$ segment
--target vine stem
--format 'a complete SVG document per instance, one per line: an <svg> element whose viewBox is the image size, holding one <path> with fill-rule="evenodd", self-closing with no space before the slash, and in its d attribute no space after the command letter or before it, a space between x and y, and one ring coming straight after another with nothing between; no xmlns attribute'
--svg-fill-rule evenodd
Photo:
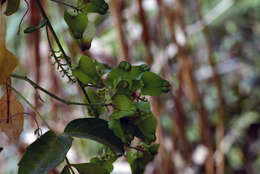
<svg viewBox="0 0 260 174"><path fill-rule="evenodd" d="M53 130L45 119L37 110L22 94L17 90L13 87L7 83L5 84L16 93L21 99L25 101L36 114L42 121L48 129L54 132Z"/></svg>
<svg viewBox="0 0 260 174"><path fill-rule="evenodd" d="M36 0L38 6L44 19L47 21L46 23L50 30L58 46L66 61L70 68L72 67L71 62L69 58L63 48L53 28L47 15L46 14L44 9L41 4L40 0ZM87 93L83 84L77 79L77 81L85 96L89 105L90 103L91 105L91 101ZM94 108L91 106L94 111L95 115L95 117L99 117L99 115L95 108Z"/></svg>
<svg viewBox="0 0 260 174"><path fill-rule="evenodd" d="M71 68L71 61L64 50L58 38L58 37L55 32L50 22L48 17L45 12L45 11L42 6L40 0L36 0L38 6L44 19L46 19L47 22L46 23L48 26L51 32L52 33L55 40L60 50L64 56L64 57L66 61L69 65Z"/></svg>
<svg viewBox="0 0 260 174"><path fill-rule="evenodd" d="M9 75L14 78L15 78L27 81L29 83L36 89L38 89L45 93L51 97L67 105L74 105L95 106L99 105L100 106L106 106L110 104L100 103L88 104L84 103L68 101L61 98L57 96L40 86L34 82L26 76L19 75L13 74Z"/></svg>
<svg viewBox="0 0 260 174"><path fill-rule="evenodd" d="M52 131L53 133L54 131L47 122L44 118L31 103L17 90L13 87L7 83L6 82L6 86L7 86L15 92L19 97L25 101L36 114L42 121L48 129ZM69 166L71 169L73 174L75 174L67 157L65 157L66 162Z"/></svg>

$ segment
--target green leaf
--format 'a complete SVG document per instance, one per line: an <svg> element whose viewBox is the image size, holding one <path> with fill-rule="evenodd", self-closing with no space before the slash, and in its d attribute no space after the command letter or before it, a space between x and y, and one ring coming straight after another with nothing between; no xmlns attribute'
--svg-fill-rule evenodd
<svg viewBox="0 0 260 174"><path fill-rule="evenodd" d="M72 72L74 76L78 78L82 83L86 84L99 85L101 83L101 79L98 73L97 74L96 66L96 62L91 59L90 57L86 56L82 56L80 59L79 64Z"/></svg>
<svg viewBox="0 0 260 174"><path fill-rule="evenodd" d="M36 26L31 26L25 29L24 32L25 33L27 34L30 33L34 32L43 27L46 25L47 21L48 20L44 19L40 22L40 24Z"/></svg>
<svg viewBox="0 0 260 174"><path fill-rule="evenodd" d="M112 97L112 102L118 110L129 111L135 111L135 109L134 104L133 106L131 99L124 95L116 95Z"/></svg>
<svg viewBox="0 0 260 174"><path fill-rule="evenodd" d="M144 142L147 142L145 143L149 144L155 141L156 137L155 135L157 126L157 121L155 117L151 114L151 115L146 117L142 117L137 121L136 121L135 125L136 125L142 134L140 138L142 138Z"/></svg>
<svg viewBox="0 0 260 174"><path fill-rule="evenodd" d="M69 167L69 166L66 165L63 169L61 173L62 174L71 174Z"/></svg>
<svg viewBox="0 0 260 174"><path fill-rule="evenodd" d="M127 140L126 138L120 122L120 120L113 120L109 122L109 128L113 131L115 135L121 139L125 144Z"/></svg>
<svg viewBox="0 0 260 174"><path fill-rule="evenodd" d="M79 173L80 174L107 174L111 173L109 172L103 167L99 164L85 163L81 163L83 164L72 164L72 166L76 168Z"/></svg>
<svg viewBox="0 0 260 174"><path fill-rule="evenodd" d="M68 25L72 35L75 39L81 39L83 36L83 34L88 24L88 16L83 13L80 13L74 10L66 10L64 13L64 19L67 24Z"/></svg>
<svg viewBox="0 0 260 174"><path fill-rule="evenodd" d="M142 77L143 83L144 86L141 88L141 92L143 95L147 95L154 96L159 95L159 94L168 92L170 90L170 86L169 82L163 79L159 76L152 72L145 72Z"/></svg>
<svg viewBox="0 0 260 174"><path fill-rule="evenodd" d="M118 110L116 110L109 116L114 119L118 119L129 116L133 116L136 112L136 109L129 97L128 97L124 95L114 95L112 98L112 103L116 108Z"/></svg>
<svg viewBox="0 0 260 174"><path fill-rule="evenodd" d="M83 138L88 138L96 141L109 147L115 152L119 153L123 153L124 152L123 145L122 141L113 133L113 131L108 128L108 124L107 121L101 119L95 118L84 118L80 119L77 119L70 122L66 127L64 131L66 135L78 137Z"/></svg>
<svg viewBox="0 0 260 174"><path fill-rule="evenodd" d="M81 10L85 13L87 14L88 13L98 13L103 15L107 13L109 7L107 3L103 0L90 0L87 4L82 6Z"/></svg>
<svg viewBox="0 0 260 174"><path fill-rule="evenodd" d="M106 87L111 88L115 88L122 79L123 81L123 78L122 77L125 72L121 69L117 68L113 68L109 73L104 81L104 82L106 86Z"/></svg>
<svg viewBox="0 0 260 174"><path fill-rule="evenodd" d="M97 164L101 166L103 166L104 169L109 173L111 173L113 171L113 167L112 163L117 159L115 158L113 158L104 160L97 158L99 157L95 157L91 159L90 162L92 164Z"/></svg>
<svg viewBox="0 0 260 174"><path fill-rule="evenodd" d="M150 103L148 102L137 102L139 103L134 103L136 107L138 110L147 114L151 114L152 113L151 110Z"/></svg>
<svg viewBox="0 0 260 174"><path fill-rule="evenodd" d="M120 119L121 118L134 116L136 112L129 110L130 111L126 110L123 110L119 111L114 111L110 116L110 118L115 119Z"/></svg>
<svg viewBox="0 0 260 174"><path fill-rule="evenodd" d="M144 152L136 151L128 151L127 156L127 161L130 163L132 174L140 174L144 173L146 167L149 162L153 161L153 160L155 156L158 152L158 144L154 144L156 145L152 145L147 148L143 149L145 150Z"/></svg>
<svg viewBox="0 0 260 174"><path fill-rule="evenodd" d="M90 49L91 45L91 43L95 35L96 29L95 24L93 22L89 21L87 26L83 34L82 38L78 39L76 39L77 43L82 51L84 51L88 49Z"/></svg>
<svg viewBox="0 0 260 174"><path fill-rule="evenodd" d="M89 22L86 29L83 34L83 38L84 42L85 42L90 45L91 45L91 43L94 37L96 32L96 28L94 23L90 21Z"/></svg>
<svg viewBox="0 0 260 174"><path fill-rule="evenodd" d="M101 93L103 92L101 91L96 91L88 89L87 88L87 93L89 98L92 103L103 103L105 99L105 95ZM87 106L88 112L90 116L95 116L95 112L96 112L100 115L104 113L105 109L104 106L99 105L96 105L92 106Z"/></svg>
<svg viewBox="0 0 260 174"><path fill-rule="evenodd" d="M58 136L54 133L51 131L49 131L43 135L33 143L27 148L25 153L18 165L19 165L18 174L46 174L51 170L60 164L64 159L66 155L72 144L72 138L67 136L62 135Z"/></svg>
<svg viewBox="0 0 260 174"><path fill-rule="evenodd" d="M20 5L20 0L7 0L7 5L5 13L5 15L9 16L16 12L18 9Z"/></svg>
<svg viewBox="0 0 260 174"><path fill-rule="evenodd" d="M149 67L147 65L131 66L128 62L122 61L117 68L113 68L104 81L105 85L110 88L116 88L118 84L122 81L127 81L129 86L130 91L135 91L143 86L140 84L141 78L144 72L149 71Z"/></svg>

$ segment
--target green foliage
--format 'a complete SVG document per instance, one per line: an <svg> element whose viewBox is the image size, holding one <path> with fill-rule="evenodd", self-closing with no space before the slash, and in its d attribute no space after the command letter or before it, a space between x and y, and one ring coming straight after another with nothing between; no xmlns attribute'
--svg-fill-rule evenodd
<svg viewBox="0 0 260 174"><path fill-rule="evenodd" d="M146 149L142 151L138 151L134 150L128 151L127 156L127 160L130 164L132 172L132 174L142 174L145 170L146 165L154 159L154 155L157 154L159 146L158 144L153 144L155 145L148 146L144 144L143 144L138 148L142 148Z"/></svg>
<svg viewBox="0 0 260 174"><path fill-rule="evenodd" d="M87 85L88 84L96 86L100 85L101 81L101 79L96 69L97 63L87 56L82 56L80 59L78 66L72 71L74 76L80 80L83 83Z"/></svg>
<svg viewBox="0 0 260 174"><path fill-rule="evenodd" d="M79 12L78 12L74 10L66 10L64 13L64 19L67 24L68 25L72 35L75 39L79 39L83 37L83 34L88 24L88 16L86 14Z"/></svg>
<svg viewBox="0 0 260 174"><path fill-rule="evenodd" d="M49 131L43 135L28 147L26 151L18 165L19 165L18 174L47 174L50 170L54 168L61 163L64 159L66 155L72 144L72 138L67 136L62 135L58 136L54 133L50 131Z"/></svg>
<svg viewBox="0 0 260 174"><path fill-rule="evenodd" d="M83 118L81 119L77 119L70 122L66 127L64 131L64 134L69 136L73 136L83 138L88 138L99 142L109 147L115 152L120 153L124 153L123 144L119 138L114 135L113 131L112 131L108 128L108 124L106 120L95 118Z"/></svg>
<svg viewBox="0 0 260 174"><path fill-rule="evenodd" d="M155 135L156 130L157 126L157 121L155 117L151 114L151 115L144 117L139 118L136 122L137 123L135 123L139 130L140 130L141 134L142 134L140 138L143 138L143 141L147 143L148 144L149 144L155 141L156 138Z"/></svg>
<svg viewBox="0 0 260 174"><path fill-rule="evenodd" d="M149 95L153 96L158 95L164 92L168 92L170 90L170 86L169 82L163 79L159 76L152 72L145 72L142 77L143 83L144 85L141 91L143 95Z"/></svg>
<svg viewBox="0 0 260 174"><path fill-rule="evenodd" d="M120 120L113 120L109 122L109 127L114 133L117 137L119 137L125 144L127 141L127 139L121 124Z"/></svg>
<svg viewBox="0 0 260 174"><path fill-rule="evenodd" d="M84 2L84 0L79 0L78 3L78 5L83 12L87 14L88 13L98 13L103 15L107 13L109 7L107 3L103 0L89 0L89 2Z"/></svg>
<svg viewBox="0 0 260 174"><path fill-rule="evenodd" d="M84 163L80 164L76 164L72 166L75 167L80 174L98 174L96 173L101 174L109 174L104 167L98 164L88 163Z"/></svg>
<svg viewBox="0 0 260 174"><path fill-rule="evenodd" d="M103 103L105 100L105 96L103 92L104 91L97 91L88 89L87 92L88 95L91 102L96 103ZM98 114L99 115L104 114L105 110L104 106L100 105L96 105L94 106L87 106L88 112L90 117L91 116L95 116L97 112Z"/></svg>
<svg viewBox="0 0 260 174"><path fill-rule="evenodd" d="M43 19L40 23L39 25L35 26L31 26L25 29L24 32L26 34L27 34L37 31L39 29L43 28L46 24L47 20L46 22L46 19Z"/></svg>
<svg viewBox="0 0 260 174"><path fill-rule="evenodd" d="M147 164L152 161L157 153L159 145L154 144L156 138L155 134L157 125L157 121L151 111L150 104L146 98L141 95L148 95L152 96L161 94L169 91L170 87L169 83L156 74L152 73L147 65L132 65L126 61L121 61L117 67L111 68L108 65L100 63L87 56L81 56L77 65L71 65L71 62L67 62L74 78L78 80L80 86L83 90L85 97L85 103L80 103L80 105L86 104L89 116L94 118L83 118L72 120L65 128L63 134L57 135L51 131L49 131L43 135L28 147L23 157L19 163L19 174L43 174L47 173L58 165L65 159L66 155L72 144L73 138L71 137L85 138L93 140L104 145L105 150L101 156L93 158L88 163L74 164L68 164L62 169L62 174L70 174L72 170L76 170L81 174L108 174L112 172L113 168L113 162L119 157L127 154L127 159L131 166L133 174L139 174L143 173ZM89 0L91 1L78 0L77 6L64 12L64 19L72 36L82 50L90 48L92 40L95 34L95 24L88 19L89 13L94 13L105 14L108 10L108 4L103 0ZM49 27L50 23L44 13L44 18L39 25L26 28L23 33L31 33L45 26ZM135 137L140 139L140 144L136 147L132 147L132 142ZM7 9L8 14L14 13L17 6ZM14 3L20 1L13 1L9 0L8 3ZM66 55L63 55L57 58L66 57ZM138 150L128 150L133 148ZM45 11L41 10L42 14ZM40 4L40 1L36 1Z"/></svg>

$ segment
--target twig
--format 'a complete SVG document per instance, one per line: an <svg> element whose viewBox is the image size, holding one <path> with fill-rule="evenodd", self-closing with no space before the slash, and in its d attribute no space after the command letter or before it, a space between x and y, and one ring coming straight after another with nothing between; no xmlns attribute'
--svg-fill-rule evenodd
<svg viewBox="0 0 260 174"><path fill-rule="evenodd" d="M6 83L6 85L14 91L19 97L25 101L36 114L42 121L45 125L47 128L53 132L54 132L54 131L47 122L44 118L31 103L18 91L13 87ZM68 165L71 166L67 157L65 157L65 159ZM75 174L73 170L72 169L72 173Z"/></svg>
<svg viewBox="0 0 260 174"><path fill-rule="evenodd" d="M31 84L35 89L38 89L42 91L51 97L54 98L59 101L67 105L79 105L96 106L107 106L111 104L100 103L96 103L90 104L77 102L73 102L65 100L57 96L45 89L40 86L34 82L26 76L16 75L17 74L12 74L11 77L24 80Z"/></svg>
<svg viewBox="0 0 260 174"><path fill-rule="evenodd" d="M36 0L38 6L40 10L42 15L46 20L47 21L46 23L48 27L49 27L52 34L53 35L56 42L58 46L66 61L70 68L72 67L71 62L71 61L64 50L54 30L47 15L46 15L45 11L42 6L40 0ZM78 84L79 82L80 87L82 90L88 102L88 104L91 104L91 101L85 89L85 88L81 82L77 79ZM91 106L94 111L95 115L95 117L99 117L99 113L96 110L96 109Z"/></svg>
<svg viewBox="0 0 260 174"><path fill-rule="evenodd" d="M69 65L71 68L71 61L65 52L55 32L52 26L48 17L45 12L45 11L42 6L40 0L36 0L38 6L44 19L46 19L46 23L48 26L58 46L60 50L64 56L64 57L66 61Z"/></svg>
<svg viewBox="0 0 260 174"><path fill-rule="evenodd" d="M51 54L54 58L56 64L57 62L57 68L59 71L63 73L63 75L66 75L69 80L70 81L74 82L76 80L72 78L70 74L68 74L68 71L63 67L67 65L68 64L63 64L60 62L60 58L58 56L57 58L56 51L55 52L52 46L51 41L49 35L48 28L46 25L46 34L49 47L50 47Z"/></svg>
<svg viewBox="0 0 260 174"><path fill-rule="evenodd" d="M6 85L14 91L21 99L25 101L36 114L42 121L48 129L54 132L53 130L49 125L45 119L37 110L22 94L13 87L6 83Z"/></svg>

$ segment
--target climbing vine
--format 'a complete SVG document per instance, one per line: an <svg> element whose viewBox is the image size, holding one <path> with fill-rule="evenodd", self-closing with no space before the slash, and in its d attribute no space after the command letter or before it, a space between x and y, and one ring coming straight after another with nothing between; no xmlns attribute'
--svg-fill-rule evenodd
<svg viewBox="0 0 260 174"><path fill-rule="evenodd" d="M145 64L139 65L132 65L126 61L121 61L117 67L111 67L87 56L82 56L77 64L73 65L70 58L64 50L40 1L36 0L42 15L42 20L38 26L30 26L25 29L24 33L28 34L45 27L50 51L53 58L55 67L71 82L78 84L82 90L85 98L84 103L68 101L51 93L34 82L25 76L17 74L9 74L14 70L10 70L4 77L4 81L9 77L23 80L29 83L36 89L40 90L55 99L68 105L81 105L86 107L88 112L89 118L84 118L76 119L67 124L63 132L59 135L55 133L44 119L38 114L43 121L50 130L41 136L34 142L28 146L22 158L18 164L18 174L44 174L56 167L65 160L67 164L63 169L62 174L74 174L76 169L81 174L108 174L112 172L113 168L112 163L121 156L125 156L131 167L133 174L139 174L143 173L147 164L153 160L158 151L159 145L155 143L156 137L157 120L151 111L151 105L145 96L155 96L163 93L167 93L170 89L170 83L151 71L149 67ZM89 13L98 13L101 15L106 14L109 8L108 4L103 0L88 0L90 1L78 0L77 6L56 0L51 0L67 7L64 13L64 19L72 36L79 47L83 51L91 47L91 42L95 34L95 28L94 23L90 21L88 17ZM89 163L71 164L66 156L67 153L71 147L74 137L92 139L104 145L105 154L92 158ZM16 12L19 7L19 0L1 0L2 4L7 3L5 15L10 15ZM6 83L7 88L12 89L16 94L29 103L11 84ZM59 49L55 51L50 40L51 33ZM31 104L29 105L35 110Z"/></svg>

